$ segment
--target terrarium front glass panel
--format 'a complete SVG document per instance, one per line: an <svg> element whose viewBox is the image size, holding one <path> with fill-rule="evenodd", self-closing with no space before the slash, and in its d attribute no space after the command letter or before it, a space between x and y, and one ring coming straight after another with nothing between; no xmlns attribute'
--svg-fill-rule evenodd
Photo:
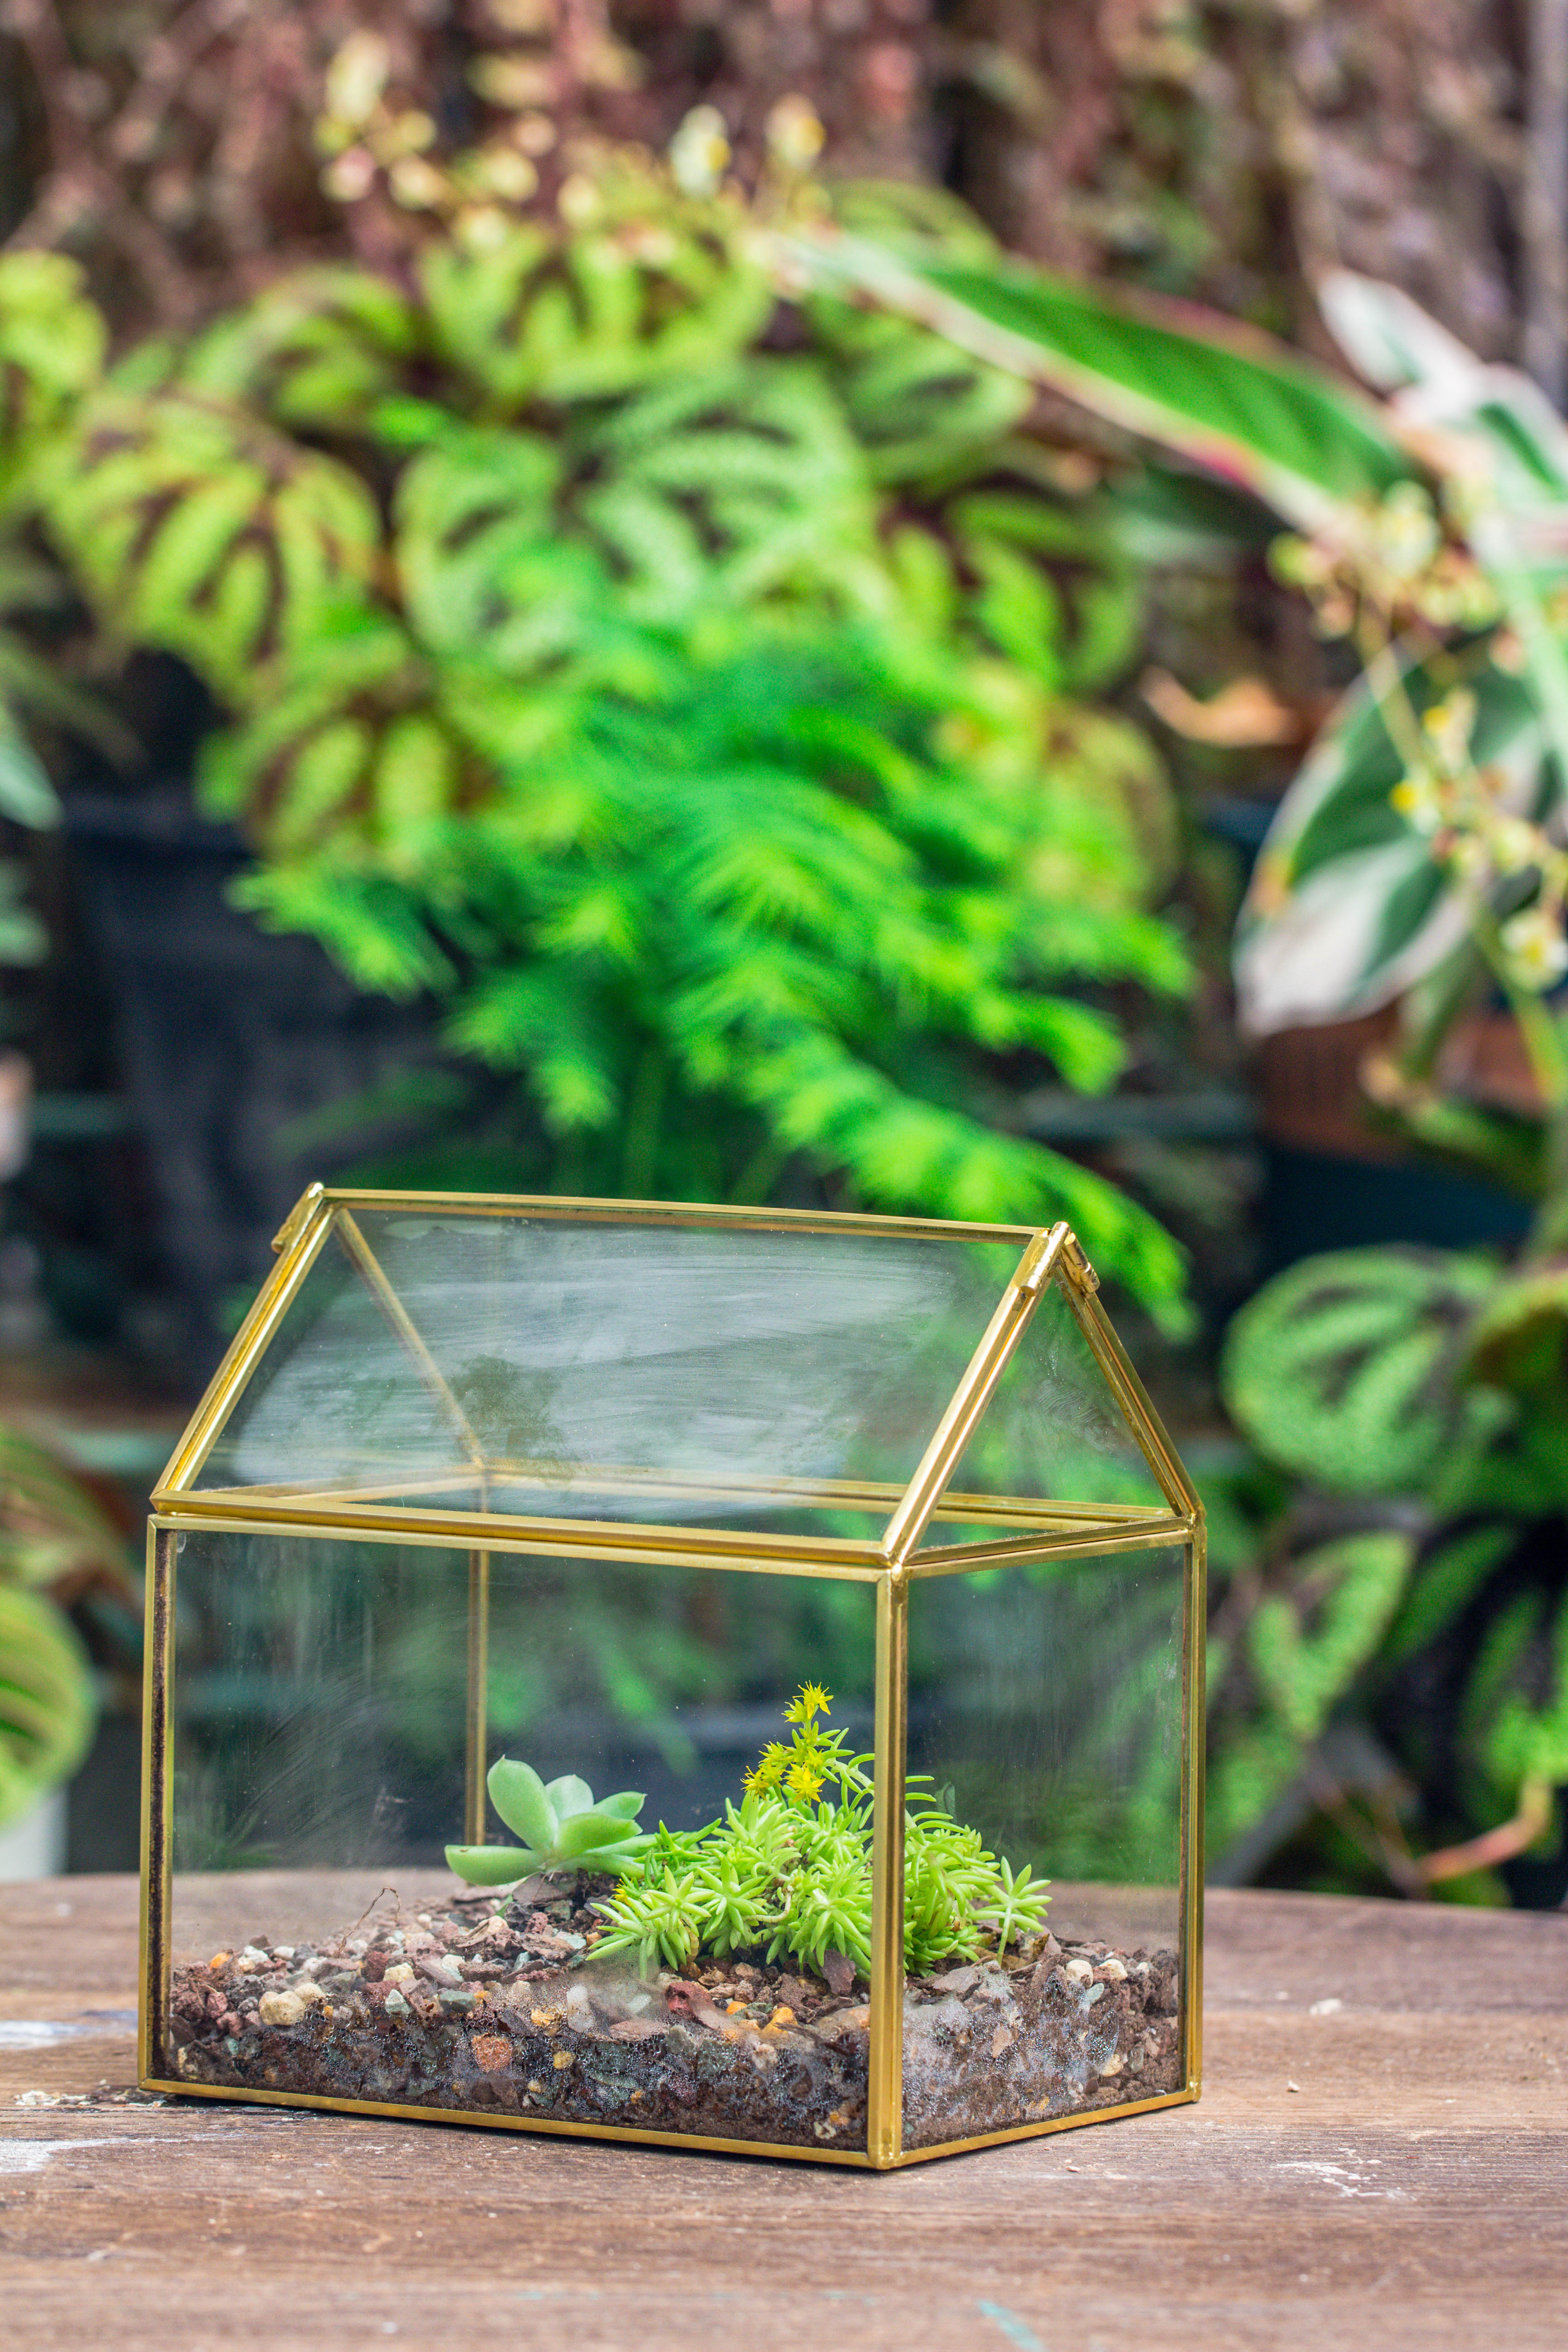
<svg viewBox="0 0 1568 2352"><path fill-rule="evenodd" d="M870 1586L814 1578L490 1556L482 1748L492 1794L478 1849L465 1811L476 1571L468 1552L415 1545L194 1529L162 1540L177 1545L171 1730L173 1885L164 2078L193 2084L843 2151L866 2147L875 1597Z"/></svg>
<svg viewBox="0 0 1568 2352"><path fill-rule="evenodd" d="M355 1497L368 1504L619 1521L669 1521L876 1537L915 1466L1021 1255L1021 1244L805 1231L339 1207L327 1240L196 1475L198 1489Z"/></svg>
<svg viewBox="0 0 1568 2352"><path fill-rule="evenodd" d="M1179 2091L1185 2082L1181 1927L1184 1552L1146 1549L916 1580L910 1597L910 1805L903 2074L903 2146L914 2149ZM967 1825L1007 1867L1005 1897L975 1919L968 1949L952 1954L942 1883L950 1818Z"/></svg>

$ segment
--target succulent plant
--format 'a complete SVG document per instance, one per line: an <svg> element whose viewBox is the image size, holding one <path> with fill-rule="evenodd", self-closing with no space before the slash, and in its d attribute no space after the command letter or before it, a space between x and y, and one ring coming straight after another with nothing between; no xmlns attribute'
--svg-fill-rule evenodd
<svg viewBox="0 0 1568 2352"><path fill-rule="evenodd" d="M637 1831L637 1817L645 1799L640 1792L622 1791L595 1801L590 1787L575 1775L563 1775L546 1785L528 1764L503 1757L491 1765L487 1782L491 1803L504 1824L526 1843L521 1845L447 1846L447 1866L470 1884L491 1887L510 1884L525 1876L578 1871L622 1875L655 1841Z"/></svg>

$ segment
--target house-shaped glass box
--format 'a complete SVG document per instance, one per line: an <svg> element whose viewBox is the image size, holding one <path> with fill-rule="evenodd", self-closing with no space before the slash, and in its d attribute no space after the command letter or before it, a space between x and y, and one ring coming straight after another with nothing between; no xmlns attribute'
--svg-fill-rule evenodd
<svg viewBox="0 0 1568 2352"><path fill-rule="evenodd" d="M1098 1300L1096 1278L1072 1233L767 1210L315 1188L279 1235L279 1259L155 1493L150 1538L141 2075L149 2088L887 2166L1195 2097L1200 2066L1203 1526L1199 1502Z"/></svg>

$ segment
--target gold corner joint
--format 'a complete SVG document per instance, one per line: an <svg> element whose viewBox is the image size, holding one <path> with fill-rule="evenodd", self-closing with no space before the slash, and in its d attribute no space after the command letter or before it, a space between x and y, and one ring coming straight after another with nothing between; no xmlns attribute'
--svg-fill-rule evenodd
<svg viewBox="0 0 1568 2352"><path fill-rule="evenodd" d="M325 1197L325 1187L319 1181L314 1181L306 1190L273 1238L270 1245L273 1255L280 1255L296 1242Z"/></svg>
<svg viewBox="0 0 1568 2352"><path fill-rule="evenodd" d="M1100 1289L1100 1278L1076 1234L1068 1230L1061 1248L1060 1262L1064 1273L1083 1292L1092 1294Z"/></svg>

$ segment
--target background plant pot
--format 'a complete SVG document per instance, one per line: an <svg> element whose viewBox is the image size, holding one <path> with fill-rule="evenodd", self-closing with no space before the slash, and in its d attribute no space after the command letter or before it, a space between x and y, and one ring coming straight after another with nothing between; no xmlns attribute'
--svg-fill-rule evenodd
<svg viewBox="0 0 1568 2352"><path fill-rule="evenodd" d="M1266 1167L1260 1213L1265 1265L1277 1269L1317 1252L1389 1242L1454 1247L1518 1241L1529 1228L1529 1203L1500 1188L1449 1172L1423 1161L1369 1124L1359 1074L1365 1056L1391 1043L1397 1021L1395 1007L1353 1020L1281 1031L1263 1039L1255 1064ZM1457 1030L1455 1043L1464 1056L1463 1085L1476 1099L1518 1108L1520 1051L1512 1021L1484 1013Z"/></svg>
<svg viewBox="0 0 1568 2352"><path fill-rule="evenodd" d="M161 1256L175 1299L175 1344L187 1377L205 1380L243 1300L268 1269L271 1237L305 1183L327 1171L321 1150L300 1155L287 1141L290 1125L416 1064L433 1062L438 1054L430 1011L358 993L311 939L268 936L228 903L226 888L250 860L237 833L198 818L184 788L172 786L124 797L79 793L68 801L67 831L85 924L109 987L132 1124L147 1152Z"/></svg>

